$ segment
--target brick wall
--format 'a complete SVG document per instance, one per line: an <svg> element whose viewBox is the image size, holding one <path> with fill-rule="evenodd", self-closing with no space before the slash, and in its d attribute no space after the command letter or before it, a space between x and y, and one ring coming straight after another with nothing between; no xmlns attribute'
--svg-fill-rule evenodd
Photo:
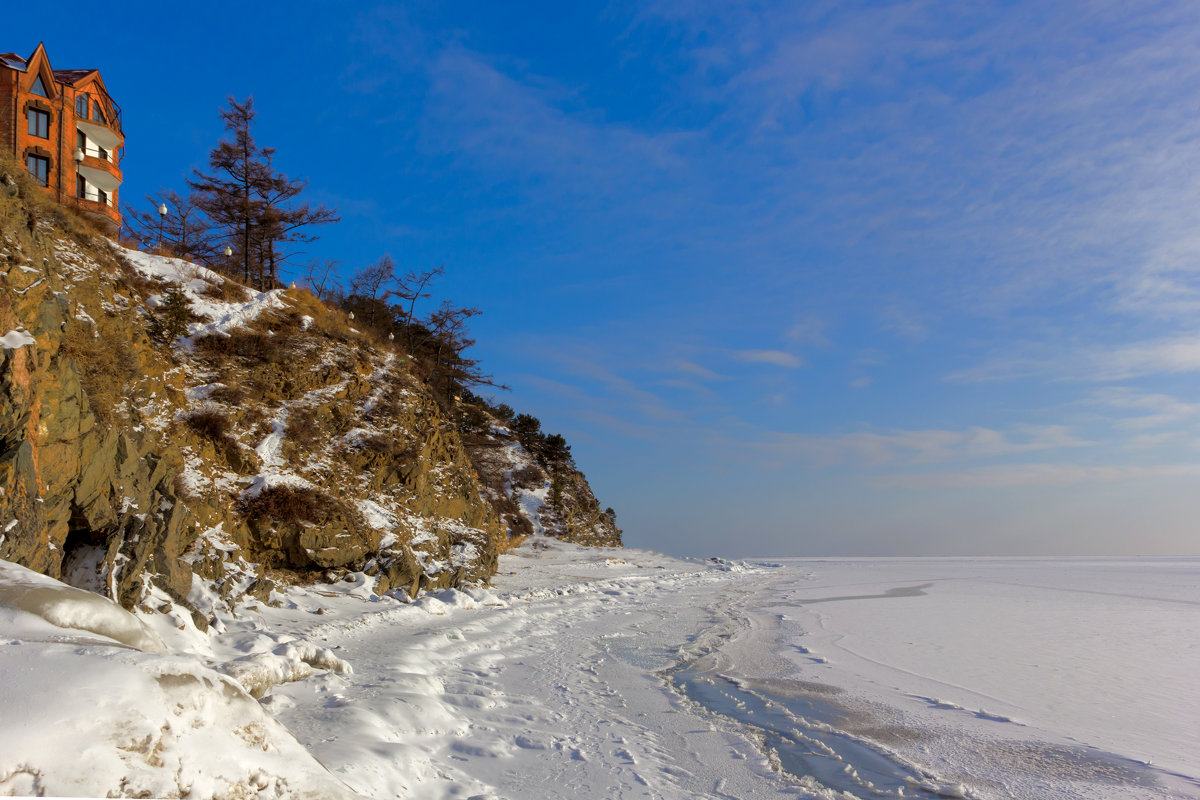
<svg viewBox="0 0 1200 800"><path fill-rule="evenodd" d="M14 131L13 102L15 81L18 74L16 71L0 66L0 152L7 156L16 157L14 153Z"/></svg>
<svg viewBox="0 0 1200 800"><path fill-rule="evenodd" d="M23 165L28 154L36 154L50 159L47 190L61 202L72 204L88 212L100 215L116 226L120 226L119 189L110 193L112 205L79 199L77 195L77 171L74 157L77 145L75 101L79 93L95 93L94 78L84 80L78 87L54 81L44 81L48 88L52 85L57 96L48 99L27 92L42 61L34 55L25 73L0 66L0 146L6 154L15 154L16 160ZM50 113L49 136L45 138L29 134L28 112L31 107ZM85 165L112 173L120 180L121 173L114 154L114 162L108 162L95 157L85 157Z"/></svg>

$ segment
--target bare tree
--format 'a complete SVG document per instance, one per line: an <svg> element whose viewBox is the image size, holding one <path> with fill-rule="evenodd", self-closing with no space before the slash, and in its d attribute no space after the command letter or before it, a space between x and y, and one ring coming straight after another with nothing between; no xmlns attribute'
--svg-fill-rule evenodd
<svg viewBox="0 0 1200 800"><path fill-rule="evenodd" d="M390 256L385 254L379 261L364 267L352 277L349 290L350 298L364 309L366 316L366 322L374 328L382 315L391 315L387 302L399 293L396 287L395 262Z"/></svg>
<svg viewBox="0 0 1200 800"><path fill-rule="evenodd" d="M318 300L322 300L337 293L338 289L338 283L336 279L336 272L341 262L328 259L320 260L313 259L304 265L303 283Z"/></svg>
<svg viewBox="0 0 1200 800"><path fill-rule="evenodd" d="M151 248L160 243L180 258L203 263L214 263L220 250L218 243L214 237L211 223L205 216L194 193L184 197L173 190L161 189L155 194L145 196L152 208L148 213L126 206L124 213L125 225L128 232L142 247ZM165 206L168 212L165 216L159 213L160 206Z"/></svg>
<svg viewBox="0 0 1200 800"><path fill-rule="evenodd" d="M414 316L416 304L419 299L428 298L432 295L425 290L434 279L444 274L444 265L431 270L418 273L410 270L398 283L396 296L409 302L407 310L401 309L404 315L403 322L406 333L407 346L410 353L415 351L415 323Z"/></svg>

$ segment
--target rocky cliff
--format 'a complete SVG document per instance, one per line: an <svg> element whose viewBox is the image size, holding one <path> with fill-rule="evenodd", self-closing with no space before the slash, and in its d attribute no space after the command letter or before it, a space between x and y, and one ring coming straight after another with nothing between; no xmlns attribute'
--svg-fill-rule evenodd
<svg viewBox="0 0 1200 800"><path fill-rule="evenodd" d="M324 306L302 288L253 293L223 276L183 261L127 250L97 235L65 209L49 204L18 170L0 177L0 557L136 607L155 585L206 623L198 595L228 600L250 594L268 603L278 582L330 581L356 571L374 578L378 594L486 581L495 571L496 556L521 536L538 532L587 543L619 544L620 531L600 508L579 471L550 475L498 422L465 444L454 411L439 407L398 349L356 329L342 312ZM183 308L182 329L171 330L171 319ZM213 591L196 593L193 575Z"/></svg>
<svg viewBox="0 0 1200 800"><path fill-rule="evenodd" d="M463 437L468 454L483 484L485 495L511 535L548 535L566 541L592 546L621 546L621 530L616 526L614 512L602 510L584 475L569 458L562 463L553 463L522 445L510 426L489 409L475 406L472 423L465 426Z"/></svg>

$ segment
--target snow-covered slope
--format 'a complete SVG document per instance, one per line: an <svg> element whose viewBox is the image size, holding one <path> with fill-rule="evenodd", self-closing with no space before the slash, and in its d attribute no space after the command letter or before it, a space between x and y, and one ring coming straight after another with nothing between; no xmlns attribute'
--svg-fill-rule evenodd
<svg viewBox="0 0 1200 800"><path fill-rule="evenodd" d="M153 625L163 626L165 618L142 620L95 593L76 589L8 562L0 561L0 701L4 722L0 727L0 794L36 796L183 797L235 798L256 797L335 798L354 796L334 778L232 676L212 668L199 653L167 647Z"/></svg>
<svg viewBox="0 0 1200 800"><path fill-rule="evenodd" d="M282 587L272 607L246 598L202 633L161 593L150 598L164 610L109 630L149 630L169 653L147 652L93 630L96 613L63 586L57 613L33 614L11 601L26 587L55 590L50 580L5 564L0 571L0 668L6 724L0 734L0 792L63 794L240 797L505 798L652 797L670 799L966 797L981 800L1120 797L1129 800L1200 799L1200 769L1188 724L1200 710L1190 680L1186 635L1197 567L1094 565L1064 581L1061 564L913 561L735 563L680 561L644 551L580 547L534 536L503 556L492 588L447 589L411 600L374 594L364 573L325 587ZM1121 658L1098 658L1106 645ZM113 606L98 617L127 614Z"/></svg>

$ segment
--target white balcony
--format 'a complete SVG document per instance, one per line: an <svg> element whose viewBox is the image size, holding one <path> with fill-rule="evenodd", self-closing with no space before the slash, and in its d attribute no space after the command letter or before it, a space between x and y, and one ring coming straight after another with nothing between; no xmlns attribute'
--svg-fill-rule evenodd
<svg viewBox="0 0 1200 800"><path fill-rule="evenodd" d="M113 198L111 194L106 194L102 195L101 192L89 184L85 188L84 193L79 197L81 199L104 204L113 208L114 204Z"/></svg>
<svg viewBox="0 0 1200 800"><path fill-rule="evenodd" d="M83 164L78 164L77 167L78 172L89 184L106 192L110 193L116 191L121 184L121 180L107 171Z"/></svg>
<svg viewBox="0 0 1200 800"><path fill-rule="evenodd" d="M123 145L123 138L120 134L101 124L76 118L76 126L87 136L89 140L108 150L113 150Z"/></svg>
<svg viewBox="0 0 1200 800"><path fill-rule="evenodd" d="M89 141L87 146L82 149L85 156L107 161L111 163L115 163L114 155L114 151L110 150L106 150L98 146L94 145Z"/></svg>

